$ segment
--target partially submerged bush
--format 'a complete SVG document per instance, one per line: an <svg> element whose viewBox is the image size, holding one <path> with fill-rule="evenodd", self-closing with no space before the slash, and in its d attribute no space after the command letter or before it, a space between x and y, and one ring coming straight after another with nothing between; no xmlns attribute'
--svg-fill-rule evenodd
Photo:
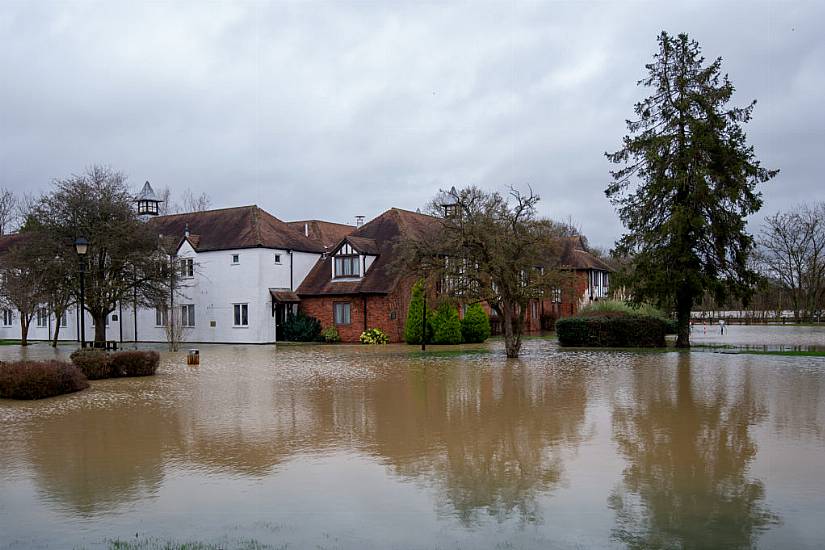
<svg viewBox="0 0 825 550"><path fill-rule="evenodd" d="M654 317L634 315L626 315L618 317L572 317L560 319L556 324L556 332L561 346L582 347L665 347L666 320Z"/></svg>
<svg viewBox="0 0 825 550"><path fill-rule="evenodd" d="M579 311L578 316L594 317L597 316L614 317L621 316L645 316L666 319L667 317L661 310L650 304L645 303L639 304L632 304L617 300L599 300L584 307Z"/></svg>
<svg viewBox="0 0 825 550"><path fill-rule="evenodd" d="M105 350L95 349L79 349L71 354L70 359L79 370L90 380L104 379L112 377L112 372L109 355Z"/></svg>
<svg viewBox="0 0 825 550"><path fill-rule="evenodd" d="M110 357L110 362L113 376L124 377L151 376L155 374L159 364L159 354L155 351L123 351L114 353Z"/></svg>
<svg viewBox="0 0 825 550"><path fill-rule="evenodd" d="M377 328L372 328L363 332L360 336L360 342L364 344L387 344L389 341L389 337L383 332Z"/></svg>
<svg viewBox="0 0 825 550"><path fill-rule="evenodd" d="M99 379L119 377L147 376L155 374L159 364L159 354L155 351L123 351L112 353L96 349L84 349L75 351L70 357L72 361L88 379L94 380Z"/></svg>
<svg viewBox="0 0 825 550"><path fill-rule="evenodd" d="M45 398L78 391L88 388L89 384L86 378L78 368L68 362L53 361L25 361L6 363L0 363L0 398L24 399L28 400Z"/></svg>
<svg viewBox="0 0 825 550"><path fill-rule="evenodd" d="M479 343L483 342L490 337L491 329L489 318L480 304L476 303L468 306L464 316L460 323L462 337L464 342L469 343Z"/></svg>
<svg viewBox="0 0 825 550"><path fill-rule="evenodd" d="M286 341L291 341L310 342L317 341L321 331L321 324L319 320L302 312L300 312L295 315L288 316L283 327L283 336Z"/></svg>
<svg viewBox="0 0 825 550"><path fill-rule="evenodd" d="M330 326L322 331L321 336L324 342L329 343L337 343L341 341L339 333L335 326Z"/></svg>
<svg viewBox="0 0 825 550"><path fill-rule="evenodd" d="M438 344L460 344L462 340L462 328L457 308L445 302L438 307L432 320L433 338L433 343Z"/></svg>

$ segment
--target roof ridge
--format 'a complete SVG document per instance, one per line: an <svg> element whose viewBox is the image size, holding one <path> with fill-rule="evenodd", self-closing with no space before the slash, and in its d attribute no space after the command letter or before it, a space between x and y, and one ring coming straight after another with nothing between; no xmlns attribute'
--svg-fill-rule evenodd
<svg viewBox="0 0 825 550"><path fill-rule="evenodd" d="M251 204L253 205L248 205L231 207L227 207L214 209L204 210L185 212L179 212L170 214L160 215L152 219L169 218L177 216L199 214L203 214L207 213L234 210L239 210L253 208L258 208L257 205Z"/></svg>

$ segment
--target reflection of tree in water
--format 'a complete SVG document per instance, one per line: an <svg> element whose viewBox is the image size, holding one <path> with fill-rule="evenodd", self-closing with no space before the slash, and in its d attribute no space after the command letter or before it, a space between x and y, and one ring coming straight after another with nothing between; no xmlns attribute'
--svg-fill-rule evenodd
<svg viewBox="0 0 825 550"><path fill-rule="evenodd" d="M30 463L36 474L35 481L48 500L85 517L115 511L118 506L156 493L162 484L164 463L174 451L168 445L180 440L176 418L163 413L161 409L148 409L138 406L124 406L120 403L106 410L77 408L39 419L37 428L27 434L26 448Z"/></svg>
<svg viewBox="0 0 825 550"><path fill-rule="evenodd" d="M550 375L543 373L535 374L523 365L510 363L503 369L480 368L476 365L412 366L399 377L381 377L364 389L365 393L348 400L338 392L336 414L338 422L349 423L371 453L388 462L398 474L415 478L435 487L444 506L454 511L466 525L475 521L481 511L503 520L515 512L524 521L538 520L537 496L558 484L562 473L562 449L576 447L581 441L586 405L586 385L581 373ZM366 410L353 410L347 403L365 404ZM330 399L321 399L328 406Z"/></svg>
<svg viewBox="0 0 825 550"><path fill-rule="evenodd" d="M736 395L730 395L724 379L720 377L709 384L714 389L703 392L693 386L689 354L679 354L674 382L673 370L665 367L649 368L639 367L634 374L634 393L628 404L615 406L613 414L613 435L628 463L624 472L623 485L611 494L610 505L618 515L613 537L633 548L743 548L752 546L759 532L778 520L764 506L764 487L760 481L748 479L746 470L756 453L756 446L750 435L750 427L765 419L766 411L758 402L748 370L742 371L742 381Z"/></svg>

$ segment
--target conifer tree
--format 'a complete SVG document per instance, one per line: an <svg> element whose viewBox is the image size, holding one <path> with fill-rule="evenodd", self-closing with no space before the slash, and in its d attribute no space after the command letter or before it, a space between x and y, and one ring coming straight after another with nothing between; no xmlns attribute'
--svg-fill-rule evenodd
<svg viewBox="0 0 825 550"><path fill-rule="evenodd" d="M489 338L491 333L491 327L489 319L480 303L475 303L468 306L464 317L461 321L461 329L463 341L467 343L479 343L483 342Z"/></svg>
<svg viewBox="0 0 825 550"><path fill-rule="evenodd" d="M405 340L407 344L420 344L422 337L423 312L425 306L424 301L424 280L419 280L412 288L410 301L404 331Z"/></svg>
<svg viewBox="0 0 825 550"><path fill-rule="evenodd" d="M461 322L456 307L447 302L443 302L436 310L432 323L432 327L433 333L432 337L435 344L460 344L462 340Z"/></svg>
<svg viewBox="0 0 825 550"><path fill-rule="evenodd" d="M634 105L635 119L626 121L629 135L625 136L620 151L605 154L611 162L622 166L611 173L612 181L605 193L616 207L627 230L617 244L616 253L633 257L633 278L630 284L634 301L651 300L676 311L678 324L677 347L689 347L689 326L691 306L708 290L721 301L730 296L746 298L757 277L747 264L754 238L746 231L746 217L760 209L762 201L756 186L773 178L778 171L761 168L752 146L748 146L742 126L750 120L755 101L744 107L728 107L735 87L721 71L721 57L706 65L697 42L682 34L674 38L663 31L658 38L659 49L652 63L645 65L649 75L638 83L652 89L652 95Z"/></svg>

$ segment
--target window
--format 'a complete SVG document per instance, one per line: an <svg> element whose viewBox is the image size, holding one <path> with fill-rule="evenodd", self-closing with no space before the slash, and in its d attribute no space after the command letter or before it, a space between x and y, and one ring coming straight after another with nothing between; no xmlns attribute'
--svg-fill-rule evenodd
<svg viewBox="0 0 825 550"><path fill-rule="evenodd" d="M182 327L195 327L195 313L194 304L187 304L185 305L181 305L181 311Z"/></svg>
<svg viewBox="0 0 825 550"><path fill-rule="evenodd" d="M234 265L239 264L239 254L233 254L231 258L232 258L232 264Z"/></svg>
<svg viewBox="0 0 825 550"><path fill-rule="evenodd" d="M335 258L335 277L358 277L360 273L360 265L359 256L351 255L349 256L339 256Z"/></svg>
<svg viewBox="0 0 825 550"><path fill-rule="evenodd" d="M9 309L3 309L3 325L6 326L11 326L13 323L13 310Z"/></svg>
<svg viewBox="0 0 825 550"><path fill-rule="evenodd" d="M167 326L167 308L164 306L161 307L157 307L155 311L156 315L156 326Z"/></svg>
<svg viewBox="0 0 825 550"><path fill-rule="evenodd" d="M62 313L60 320L60 328L64 328L68 326L68 315L66 310L65 309Z"/></svg>
<svg viewBox="0 0 825 550"><path fill-rule="evenodd" d="M194 276L194 264L192 258L185 258L180 260L180 276L186 278L190 278Z"/></svg>
<svg viewBox="0 0 825 550"><path fill-rule="evenodd" d="M561 303L562 301L562 292L561 288L553 288L552 291L552 301L555 303Z"/></svg>
<svg viewBox="0 0 825 550"><path fill-rule="evenodd" d="M534 319L538 319L538 306L537 302L533 301L531 303L531 318Z"/></svg>
<svg viewBox="0 0 825 550"><path fill-rule="evenodd" d="M281 264L281 254L275 254L274 256L274 260L276 264Z"/></svg>
<svg viewBox="0 0 825 550"><path fill-rule="evenodd" d="M234 326L239 327L244 327L248 326L248 304L233 304L234 320Z"/></svg>
<svg viewBox="0 0 825 550"><path fill-rule="evenodd" d="M45 308L39 308L37 311L37 327L47 327L48 313Z"/></svg>
<svg viewBox="0 0 825 550"><path fill-rule="evenodd" d="M351 306L348 302L346 303L334 303L334 321L336 325L347 325L351 323Z"/></svg>

